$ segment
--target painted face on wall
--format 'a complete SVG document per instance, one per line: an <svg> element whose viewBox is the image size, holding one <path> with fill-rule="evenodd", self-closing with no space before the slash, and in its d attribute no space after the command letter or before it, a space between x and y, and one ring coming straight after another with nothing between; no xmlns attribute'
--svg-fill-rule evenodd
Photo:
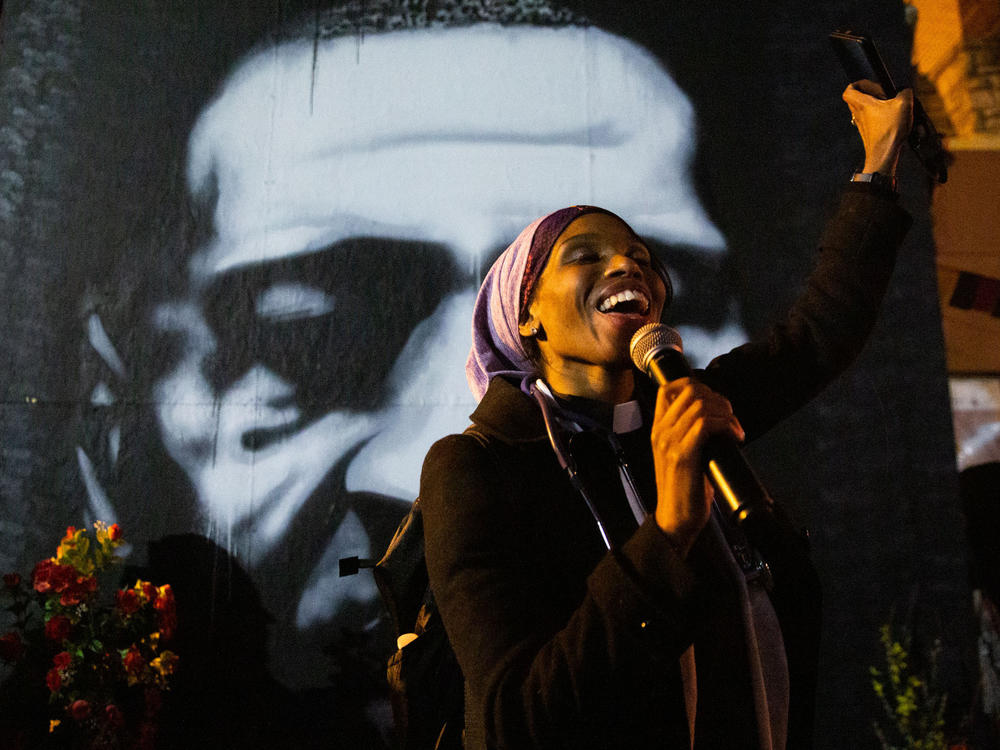
<svg viewBox="0 0 1000 750"><path fill-rule="evenodd" d="M188 295L159 306L153 313L154 328L177 341L181 357L156 382L153 396L166 450L191 480L205 519L205 531L253 572L306 565L300 595L283 616L304 630L353 612L353 627L366 628L364 604L376 596L369 576L337 578L338 557L375 555L417 489L422 458L433 440L464 428L474 404L463 375L475 289L494 255L527 223L558 205L597 204L621 214L652 247L678 247L693 258L717 255L725 244L700 207L687 174L693 147L693 116L689 102L655 60L638 46L594 28L482 27L409 31L285 44L257 53L235 71L198 121L189 141L188 183L191 194L213 210L211 238L191 258ZM301 683L318 676L300 663L279 676ZM707 335L727 347L740 332L730 324Z"/></svg>

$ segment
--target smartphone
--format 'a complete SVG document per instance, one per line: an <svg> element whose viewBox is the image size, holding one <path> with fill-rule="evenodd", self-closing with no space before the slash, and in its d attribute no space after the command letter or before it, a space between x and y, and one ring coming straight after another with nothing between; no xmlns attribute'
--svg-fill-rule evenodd
<svg viewBox="0 0 1000 750"><path fill-rule="evenodd" d="M835 52L851 83L866 79L880 84L887 98L895 97L898 91L871 37L848 30L832 32L829 36ZM940 137L919 101L914 97L913 112L913 123L908 140L910 146L928 172L941 184L947 181L947 166L951 158L943 145Z"/></svg>
<svg viewBox="0 0 1000 750"><path fill-rule="evenodd" d="M898 92L893 81L880 56L874 43L869 37L849 31L835 31L830 34L831 43L851 83L866 79L879 84L885 93L886 98L893 98Z"/></svg>

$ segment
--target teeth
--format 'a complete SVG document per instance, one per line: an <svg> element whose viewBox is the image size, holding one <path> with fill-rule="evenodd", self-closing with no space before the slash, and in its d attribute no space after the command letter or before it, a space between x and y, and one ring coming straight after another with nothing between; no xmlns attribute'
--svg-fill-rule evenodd
<svg viewBox="0 0 1000 750"><path fill-rule="evenodd" d="M598 308L600 312L608 312L617 305L623 302L635 300L639 300L645 308L648 304L648 299L640 292L632 290L626 290L610 296L601 303Z"/></svg>

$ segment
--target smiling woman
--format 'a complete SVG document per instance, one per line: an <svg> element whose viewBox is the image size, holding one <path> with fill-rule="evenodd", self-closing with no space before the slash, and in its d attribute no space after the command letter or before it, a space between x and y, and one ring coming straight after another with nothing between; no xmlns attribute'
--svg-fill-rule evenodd
<svg viewBox="0 0 1000 750"><path fill-rule="evenodd" d="M713 360L707 369L656 388L632 368L628 343L640 326L658 321L670 299L670 279L641 238L620 217L594 206L567 207L532 222L490 268L476 300L467 377L479 403L467 433L438 440L425 459L420 489L429 580L466 682L465 749L694 747L779 749L811 747L819 620L817 575L808 557L808 545L778 505L763 549L717 510L703 468L709 440L753 438L802 405L853 359L873 322L908 220L887 189L854 182L824 235L821 261L786 318L765 341L747 344ZM878 133L868 153L889 176L909 126L909 94L883 102L851 89L844 95L864 133Z"/></svg>
<svg viewBox="0 0 1000 750"><path fill-rule="evenodd" d="M536 337L542 375L555 391L618 403L626 399L633 390L631 361L628 357L628 342L636 330L647 322L659 320L666 300L668 284L665 276L654 267L652 257L646 246L622 220L611 214L592 210L572 220L560 235L536 284L519 326L521 337Z"/></svg>

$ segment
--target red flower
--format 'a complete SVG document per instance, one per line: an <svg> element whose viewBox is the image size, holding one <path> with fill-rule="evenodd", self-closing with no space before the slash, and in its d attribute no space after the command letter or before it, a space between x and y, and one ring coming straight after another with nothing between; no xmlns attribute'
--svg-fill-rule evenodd
<svg viewBox="0 0 1000 750"><path fill-rule="evenodd" d="M136 583L140 586L142 595L147 602L155 602L157 595L157 589L150 581L139 581Z"/></svg>
<svg viewBox="0 0 1000 750"><path fill-rule="evenodd" d="M49 640L58 641L62 641L70 636L72 629L72 624L68 617L64 615L55 615L46 622L44 630L45 635Z"/></svg>
<svg viewBox="0 0 1000 750"><path fill-rule="evenodd" d="M72 606L78 604L96 591L97 587L97 579L93 576L82 576L73 566L61 564L52 559L47 559L38 563L35 567L32 574L33 586L38 593L46 594L53 592L60 594L60 603L64 606Z"/></svg>
<svg viewBox="0 0 1000 750"><path fill-rule="evenodd" d="M17 661L24 654L26 647L20 636L17 632L11 631L0 637L0 659L9 662Z"/></svg>
<svg viewBox="0 0 1000 750"><path fill-rule="evenodd" d="M107 704L104 709L104 716L109 725L113 728L118 728L124 725L124 716L120 708L114 704Z"/></svg>
<svg viewBox="0 0 1000 750"><path fill-rule="evenodd" d="M60 600L60 604L64 606L75 606L95 593L97 589L97 580L95 576L76 576L68 583L61 593Z"/></svg>
<svg viewBox="0 0 1000 750"><path fill-rule="evenodd" d="M168 583L158 588L158 595L155 604L155 608L160 611L172 611L175 607L175 601L172 589Z"/></svg>
<svg viewBox="0 0 1000 750"><path fill-rule="evenodd" d="M133 589L124 589L116 592L115 596L116 600L116 605L120 613L126 618L136 612L140 608L141 604L138 592Z"/></svg>
<svg viewBox="0 0 1000 750"><path fill-rule="evenodd" d="M176 604L172 589L168 583L158 588L158 596L154 603L154 607L158 613L157 622L158 627L164 639L169 640L173 635L177 625L176 608Z"/></svg>
<svg viewBox="0 0 1000 750"><path fill-rule="evenodd" d="M72 702L69 707L69 712L73 719L77 721L81 721L89 717L91 713L91 706L89 702L83 699L79 699Z"/></svg>
<svg viewBox="0 0 1000 750"><path fill-rule="evenodd" d="M59 670L55 668L51 668L46 675L46 685L52 693L58 692L62 684L62 676Z"/></svg>
<svg viewBox="0 0 1000 750"><path fill-rule="evenodd" d="M53 657L53 662L54 668L60 671L65 671L71 666L73 657L69 652L64 651L57 654Z"/></svg>
<svg viewBox="0 0 1000 750"><path fill-rule="evenodd" d="M9 573L3 575L3 580L5 587L12 590L17 588L21 582L21 576L17 573Z"/></svg>
<svg viewBox="0 0 1000 750"><path fill-rule="evenodd" d="M108 529L108 538L112 541L119 541L122 537L122 532L120 527L117 523L113 523Z"/></svg>
<svg viewBox="0 0 1000 750"><path fill-rule="evenodd" d="M78 577L75 569L70 566L62 565L50 558L39 562L35 567L32 574L33 588L39 593L45 594L51 591L61 593Z"/></svg>
<svg viewBox="0 0 1000 750"><path fill-rule="evenodd" d="M64 537L64 541L71 540L75 534L77 530L74 526L68 526Z"/></svg>
<svg viewBox="0 0 1000 750"><path fill-rule="evenodd" d="M139 650L133 644L123 658L123 665L127 674L135 676L141 672L145 665L145 661Z"/></svg>

